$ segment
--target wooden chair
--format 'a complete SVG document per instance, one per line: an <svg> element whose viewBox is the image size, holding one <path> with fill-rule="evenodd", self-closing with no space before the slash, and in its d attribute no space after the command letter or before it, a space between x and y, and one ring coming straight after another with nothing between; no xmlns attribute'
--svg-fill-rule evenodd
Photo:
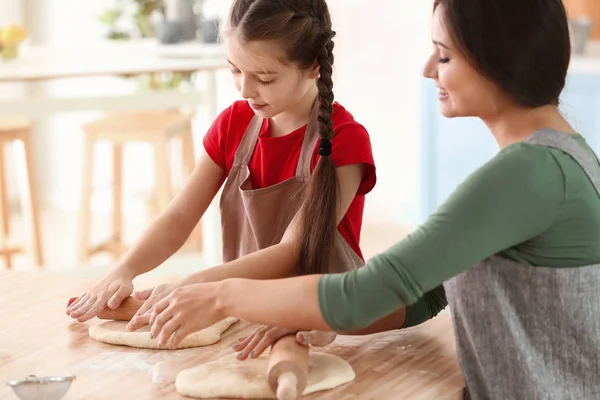
<svg viewBox="0 0 600 400"><path fill-rule="evenodd" d="M152 111L112 113L85 125L83 180L82 185L82 212L80 222L79 261L84 262L96 252L107 251L118 259L127 251L122 238L122 195L123 145L133 142L146 142L154 145L155 163L155 198L158 212L162 212L173 197L169 156L169 141L178 136L181 140L183 172L189 176L193 170L195 164L191 123L193 115L174 110ZM91 207L94 145L99 141L107 141L113 144L113 200L112 237L106 242L94 247L90 247ZM195 248L200 250L202 241L201 225L199 222L191 237Z"/></svg>
<svg viewBox="0 0 600 400"><path fill-rule="evenodd" d="M17 180L20 194L20 202L29 237L30 249L36 266L43 267L44 261L40 238L38 200L33 177L34 169L31 142L32 131L30 122L21 118L0 118L0 241L0 254L5 260L7 268L11 269L13 264L12 255L25 251L22 247L15 245L11 236L10 214L8 201L5 151L9 144L13 145L13 156L15 160L15 171L19 175Z"/></svg>

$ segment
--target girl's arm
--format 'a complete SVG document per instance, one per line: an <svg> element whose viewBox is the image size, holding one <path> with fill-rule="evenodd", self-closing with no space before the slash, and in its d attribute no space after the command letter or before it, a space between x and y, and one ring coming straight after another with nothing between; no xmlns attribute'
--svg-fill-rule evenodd
<svg viewBox="0 0 600 400"><path fill-rule="evenodd" d="M217 193L225 178L226 172L210 158L203 148L202 153L199 161L184 187L146 230L142 236L100 283L80 297L67 308L67 315L81 322L91 319L107 306L113 309L117 308L125 298L133 292L132 280L137 276L154 269L177 251L183 245Z"/></svg>
<svg viewBox="0 0 600 400"><path fill-rule="evenodd" d="M261 280L283 278L296 275L300 256L300 247L297 242L297 235L300 228L299 224L302 208L300 208L287 229L280 243L239 258L230 262L189 275L178 283L159 292L146 291L146 301L134 316L128 325L128 330L136 330L148 324L150 317L150 312L156 303L170 294L174 288L193 284L220 281L230 278L241 278ZM337 217L336 226L340 222L355 197L362 180L363 172L363 164L352 164L336 168L336 176L339 184Z"/></svg>
<svg viewBox="0 0 600 400"><path fill-rule="evenodd" d="M185 185L156 220L149 227L138 241L125 255L119 263L116 269L124 272L131 277L137 276L156 268L182 247L216 195L224 181L226 172L214 162L202 147L202 154L193 172Z"/></svg>

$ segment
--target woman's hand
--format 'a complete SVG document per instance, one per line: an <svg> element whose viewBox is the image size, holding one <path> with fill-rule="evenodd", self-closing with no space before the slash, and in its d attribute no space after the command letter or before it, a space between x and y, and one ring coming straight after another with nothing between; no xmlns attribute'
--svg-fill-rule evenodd
<svg viewBox="0 0 600 400"><path fill-rule="evenodd" d="M161 284L151 288L142 291L134 292L132 296L138 300L146 300L129 322L126 327L127 331L135 331L150 324L150 318L152 310L155 304L173 292L177 288L183 285L179 283L170 283L166 284Z"/></svg>
<svg viewBox="0 0 600 400"><path fill-rule="evenodd" d="M254 333L249 336L241 338L239 343L233 346L234 351L239 351L238 359L243 360L247 359L248 357L253 358L259 357L267 348L283 337L292 334L296 333L296 340L302 345L325 346L331 343L336 339L336 332L310 331L297 332L297 330L293 330L275 327L261 326Z"/></svg>
<svg viewBox="0 0 600 400"><path fill-rule="evenodd" d="M168 295L154 305L150 316L151 338L157 338L160 345L164 346L169 343L171 348L177 348L181 341L190 334L206 328L225 318L218 308L216 300L217 296L218 282L213 283L206 283L192 284L176 288Z"/></svg>
<svg viewBox="0 0 600 400"><path fill-rule="evenodd" d="M66 314L80 322L84 322L97 316L101 311L107 307L114 310L119 307L123 300L129 296L133 291L133 277L126 272L117 269L111 272L97 285L92 289L70 303L67 307Z"/></svg>

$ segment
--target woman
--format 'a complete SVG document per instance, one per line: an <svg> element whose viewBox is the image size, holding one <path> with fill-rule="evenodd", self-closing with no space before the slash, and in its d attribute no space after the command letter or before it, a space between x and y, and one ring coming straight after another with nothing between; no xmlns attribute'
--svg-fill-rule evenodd
<svg viewBox="0 0 600 400"><path fill-rule="evenodd" d="M227 315L293 329L330 329L341 332L358 329L399 309L405 309L406 325L416 324L436 314L448 302L451 308L458 353L469 397L476 399L597 399L600 394L600 210L600 166L592 150L561 115L557 107L570 60L569 32L564 8L560 0L437 0L434 6L432 36L434 48L424 73L438 85L441 112L448 117L475 116L484 120L501 149L495 157L468 177L422 227L387 251L368 261L367 266L347 273L308 276L275 281L229 280L180 288L155 306L151 317L152 333L164 343L175 331L177 340Z"/></svg>

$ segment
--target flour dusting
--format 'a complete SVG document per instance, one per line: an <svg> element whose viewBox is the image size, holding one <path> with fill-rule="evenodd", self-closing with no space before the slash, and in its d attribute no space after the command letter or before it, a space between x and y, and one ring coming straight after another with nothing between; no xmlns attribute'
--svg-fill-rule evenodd
<svg viewBox="0 0 600 400"><path fill-rule="evenodd" d="M6 351L0 350L0 365L11 360L12 358L11 354L10 353Z"/></svg>
<svg viewBox="0 0 600 400"><path fill-rule="evenodd" d="M156 363L160 361L160 356L141 352L109 352L107 351L99 354L81 363L74 368L77 370L88 370L99 371L108 373L115 372L128 372L143 371L141 372L151 371Z"/></svg>
<svg viewBox="0 0 600 400"><path fill-rule="evenodd" d="M180 363L172 362L166 361L168 362L160 362L154 365L152 372L152 381L155 383L164 385L174 383L178 374L184 367Z"/></svg>

